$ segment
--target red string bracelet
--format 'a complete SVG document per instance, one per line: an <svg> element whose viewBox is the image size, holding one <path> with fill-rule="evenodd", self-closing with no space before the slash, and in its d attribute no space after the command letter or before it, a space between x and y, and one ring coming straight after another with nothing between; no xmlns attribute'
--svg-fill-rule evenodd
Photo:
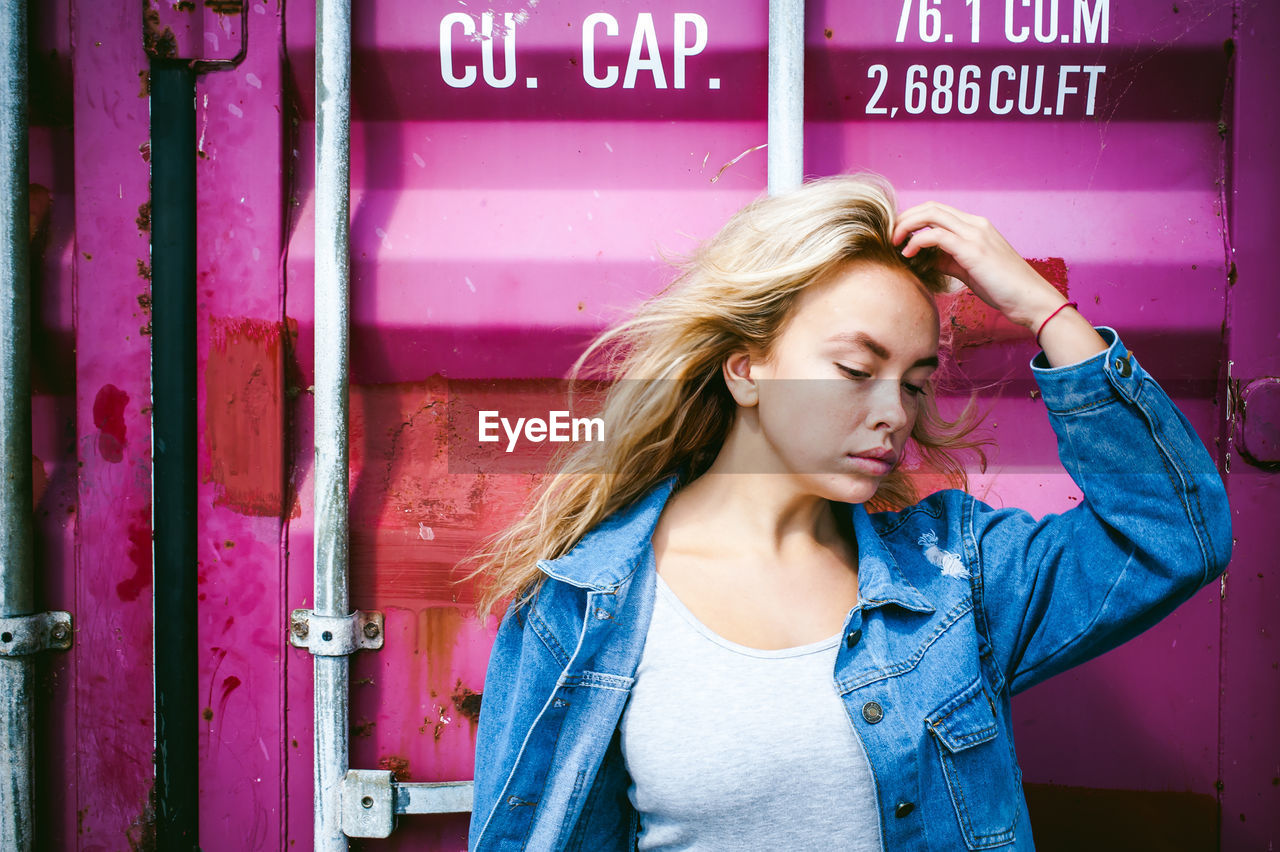
<svg viewBox="0 0 1280 852"><path fill-rule="evenodd" d="M1067 307L1078 308L1078 304L1073 301L1069 301L1060 306L1047 317L1041 324L1035 335L1036 344L1039 345L1039 338L1041 333L1048 322L1062 310Z"/></svg>

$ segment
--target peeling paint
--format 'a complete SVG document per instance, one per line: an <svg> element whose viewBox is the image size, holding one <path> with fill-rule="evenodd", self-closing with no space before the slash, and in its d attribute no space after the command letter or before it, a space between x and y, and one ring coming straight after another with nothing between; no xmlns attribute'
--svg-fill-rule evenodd
<svg viewBox="0 0 1280 852"><path fill-rule="evenodd" d="M396 781L404 782L411 780L409 765L409 761L405 758L395 755L389 755L378 758L378 768L391 771Z"/></svg>
<svg viewBox="0 0 1280 852"><path fill-rule="evenodd" d="M453 704L457 711L471 722L474 731L480 717L482 698L482 692L476 692L465 686L460 678L456 682L451 698Z"/></svg>

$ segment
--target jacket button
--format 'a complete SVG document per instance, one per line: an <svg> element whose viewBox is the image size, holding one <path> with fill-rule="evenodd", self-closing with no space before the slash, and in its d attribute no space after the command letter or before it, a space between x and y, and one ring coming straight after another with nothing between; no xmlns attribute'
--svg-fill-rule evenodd
<svg viewBox="0 0 1280 852"><path fill-rule="evenodd" d="M1118 357L1113 361L1113 366L1120 376L1126 378L1131 375L1131 364L1127 357L1124 358Z"/></svg>
<svg viewBox="0 0 1280 852"><path fill-rule="evenodd" d="M862 632L859 628L846 635L846 644L848 648L853 648L860 640Z"/></svg>
<svg viewBox="0 0 1280 852"><path fill-rule="evenodd" d="M914 804L910 802L900 802L895 809L895 816L898 818L902 818L912 813L915 808Z"/></svg>
<svg viewBox="0 0 1280 852"><path fill-rule="evenodd" d="M883 717L883 711L881 706L875 702L867 702L862 709L862 717L869 723L874 724L879 722Z"/></svg>

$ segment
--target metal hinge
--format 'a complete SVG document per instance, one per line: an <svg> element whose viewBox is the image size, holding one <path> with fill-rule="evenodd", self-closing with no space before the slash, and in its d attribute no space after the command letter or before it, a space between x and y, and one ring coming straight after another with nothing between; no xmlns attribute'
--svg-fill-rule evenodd
<svg viewBox="0 0 1280 852"><path fill-rule="evenodd" d="M377 611L356 611L346 616L321 616L307 609L292 610L289 629L289 641L293 646L309 650L313 655L328 656L347 656L358 650L376 650L382 648L384 643L383 627L384 615Z"/></svg>
<svg viewBox="0 0 1280 852"><path fill-rule="evenodd" d="M54 611L23 616L0 618L0 657L12 657L30 655L49 650L69 650L72 644L72 618L70 612Z"/></svg>
<svg viewBox="0 0 1280 852"><path fill-rule="evenodd" d="M343 833L349 837L386 838L392 833L396 814L412 814L468 813L472 810L474 782L470 781L425 783L403 783L395 781L393 772L382 770L348 770L343 781L341 793L341 824Z"/></svg>

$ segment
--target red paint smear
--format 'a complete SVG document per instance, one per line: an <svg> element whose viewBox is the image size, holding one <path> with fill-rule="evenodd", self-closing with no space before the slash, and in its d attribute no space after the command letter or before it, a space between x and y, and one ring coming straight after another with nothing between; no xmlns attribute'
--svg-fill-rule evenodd
<svg viewBox="0 0 1280 852"><path fill-rule="evenodd" d="M129 558L135 567L134 575L116 585L117 596L123 601L133 601L138 598L142 590L152 583L152 532L148 517L138 522L131 523L128 529L128 538L130 543Z"/></svg>
<svg viewBox="0 0 1280 852"><path fill-rule="evenodd" d="M462 574L455 567L487 537L515 519L538 480L536 475L491 476L449 472L449 446L459 438L449 429L449 401L465 391L469 399L493 401L483 394L488 381L460 382L434 376L423 381L352 386L350 390L350 441L354 488L351 500L350 562L354 605L377 609L393 601L415 609L425 606L468 606L475 598L473 583L454 583ZM509 391L497 391L498 408L511 397ZM547 387L558 387L558 380L544 380Z"/></svg>
<svg viewBox="0 0 1280 852"><path fill-rule="evenodd" d="M95 426L99 431L98 446L100 455L108 462L117 463L123 460L123 452L126 442L126 429L123 415L129 399L126 393L112 384L107 384L100 389L96 396L93 406L93 417Z"/></svg>
<svg viewBox="0 0 1280 852"><path fill-rule="evenodd" d="M214 504L226 506L247 515L280 517L286 504L284 444L284 379L282 367L282 337L280 324L262 320L239 318L214 318L211 331L211 346L205 370L206 394L205 439L210 461L209 476L218 488Z"/></svg>
<svg viewBox="0 0 1280 852"><path fill-rule="evenodd" d="M979 298L966 287L957 293L940 297L938 301L945 333L950 332L952 348L956 350L974 347L993 342L1026 339L1026 330L1014 324ZM1068 273L1065 259L1058 257L1026 259L1030 266L1064 296L1068 296Z"/></svg>
<svg viewBox="0 0 1280 852"><path fill-rule="evenodd" d="M1069 296L1068 287L1067 265L1064 259L1059 257L1041 258L1031 258L1026 259L1029 264L1064 296Z"/></svg>

